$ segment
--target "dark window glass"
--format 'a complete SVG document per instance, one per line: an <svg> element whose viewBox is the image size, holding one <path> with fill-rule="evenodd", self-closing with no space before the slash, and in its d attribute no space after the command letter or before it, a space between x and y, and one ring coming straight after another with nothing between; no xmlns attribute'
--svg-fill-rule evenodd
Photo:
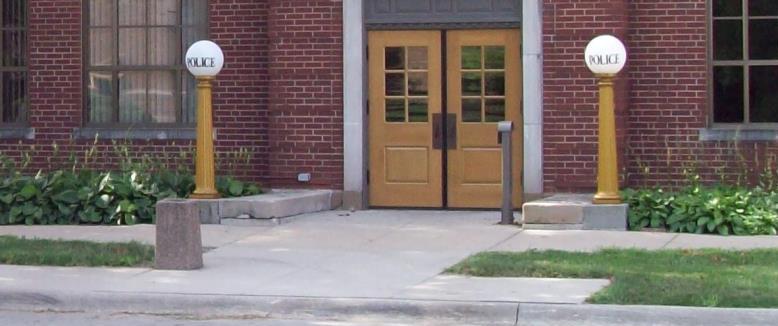
<svg viewBox="0 0 778 326"><path fill-rule="evenodd" d="M764 16L778 16L778 1L774 0L749 0L749 15L753 17Z"/></svg>
<svg viewBox="0 0 778 326"><path fill-rule="evenodd" d="M462 64L461 62L462 69L482 69L481 62L481 47L475 46L466 46L461 48Z"/></svg>
<svg viewBox="0 0 778 326"><path fill-rule="evenodd" d="M750 68L750 92L749 96L750 106L750 121L756 123L778 123L778 82L775 81L778 76L778 66L756 66Z"/></svg>
<svg viewBox="0 0 778 326"><path fill-rule="evenodd" d="M387 47L385 50L385 66L386 70L403 70L405 67L405 48L401 47Z"/></svg>
<svg viewBox="0 0 778 326"><path fill-rule="evenodd" d="M713 22L714 48L714 60L743 60L743 35L742 20L717 20Z"/></svg>
<svg viewBox="0 0 778 326"><path fill-rule="evenodd" d="M385 99L385 114L387 122L405 122L405 99Z"/></svg>
<svg viewBox="0 0 778 326"><path fill-rule="evenodd" d="M408 113L410 122L428 122L428 104L426 99L409 99Z"/></svg>
<svg viewBox="0 0 778 326"><path fill-rule="evenodd" d="M473 98L463 98L462 101L462 118L463 122L482 122L481 112L482 114L482 100L479 98L471 99Z"/></svg>
<svg viewBox="0 0 778 326"><path fill-rule="evenodd" d="M505 120L505 99L485 99L485 118L486 122L499 122Z"/></svg>
<svg viewBox="0 0 778 326"><path fill-rule="evenodd" d="M0 123L20 123L24 122L29 103L27 86L28 82L27 63L28 46L27 41L27 0L1 0L0 6Z"/></svg>
<svg viewBox="0 0 778 326"><path fill-rule="evenodd" d="M720 123L740 123L744 122L744 91L743 68L739 66L722 66L714 68L714 121Z"/></svg>
<svg viewBox="0 0 778 326"><path fill-rule="evenodd" d="M95 124L154 125L189 125L194 123L196 103L194 78L189 75L183 63L183 54L190 45L197 41L207 38L207 0L89 0L87 5L88 23L88 69L86 85L89 123Z"/></svg>
<svg viewBox="0 0 778 326"><path fill-rule="evenodd" d="M713 13L715 17L725 17L742 16L742 0L713 0ZM774 0L767 0L772 1Z"/></svg>
<svg viewBox="0 0 778 326"><path fill-rule="evenodd" d="M778 59L778 20L749 20L749 31L750 35L749 40L750 56L750 60L774 60Z"/></svg>
<svg viewBox="0 0 778 326"><path fill-rule="evenodd" d="M385 85L386 91L385 95L390 96L405 96L405 73L386 73L386 80Z"/></svg>

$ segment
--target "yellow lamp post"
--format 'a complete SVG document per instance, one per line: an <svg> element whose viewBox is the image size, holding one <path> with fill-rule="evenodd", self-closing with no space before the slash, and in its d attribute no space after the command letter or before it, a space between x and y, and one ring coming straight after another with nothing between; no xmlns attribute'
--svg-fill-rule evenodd
<svg viewBox="0 0 778 326"><path fill-rule="evenodd" d="M224 64L224 56L219 46L212 42L206 40L194 43L187 52L185 57L187 68L197 79L197 127L196 172L195 176L196 188L190 198L197 199L213 199L220 198L215 186L215 168L212 107L212 82L214 78L222 69Z"/></svg>
<svg viewBox="0 0 778 326"><path fill-rule="evenodd" d="M588 45L585 52L585 58L588 68L598 77L599 93L599 123L597 193L594 198L594 204L621 204L622 200L619 191L617 153L615 122L614 78L625 66L627 58L626 49L623 43L616 37L609 35L603 35L595 38Z"/></svg>

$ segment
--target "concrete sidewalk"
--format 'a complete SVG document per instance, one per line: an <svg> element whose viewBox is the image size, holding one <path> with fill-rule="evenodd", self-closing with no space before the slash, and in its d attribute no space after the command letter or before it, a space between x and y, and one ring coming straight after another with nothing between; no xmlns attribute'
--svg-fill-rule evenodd
<svg viewBox="0 0 778 326"><path fill-rule="evenodd" d="M753 248L778 247L778 237L730 238L673 234L584 231L524 231L515 227L498 226L499 214L494 212L382 211L330 212L305 215L280 226L258 227L203 226L204 246L214 248L205 254L205 269L191 272L158 271L147 269L62 268L15 266L0 266L0 309L20 309L35 307L66 310L93 307L106 310L171 312L183 310L199 314L216 309L220 312L248 312L294 318L309 316L389 313L410 318L424 316L453 323L496 325L515 324L519 303L579 304L609 283L605 280L517 279L484 279L439 274L446 268L477 252L486 251L521 251L533 249L588 251L606 247L659 249L664 248ZM154 226L116 227L12 227L0 227L0 233L27 237L77 239L99 241L139 241L153 244Z"/></svg>

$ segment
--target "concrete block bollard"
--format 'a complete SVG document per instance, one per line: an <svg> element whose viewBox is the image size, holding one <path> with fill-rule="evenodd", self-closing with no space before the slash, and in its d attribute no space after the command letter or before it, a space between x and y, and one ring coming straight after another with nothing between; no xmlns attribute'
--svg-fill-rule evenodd
<svg viewBox="0 0 778 326"><path fill-rule="evenodd" d="M203 267L203 255L200 225L200 209L196 201L181 199L168 199L156 203L156 235L155 268L165 270L195 270Z"/></svg>

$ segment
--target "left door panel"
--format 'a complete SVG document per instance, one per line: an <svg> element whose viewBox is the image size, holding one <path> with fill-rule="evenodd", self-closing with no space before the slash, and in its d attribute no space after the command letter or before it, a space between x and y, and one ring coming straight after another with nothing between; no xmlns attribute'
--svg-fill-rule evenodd
<svg viewBox="0 0 778 326"><path fill-rule="evenodd" d="M438 208L443 206L442 153L438 139L433 139L441 109L441 33L437 31L375 31L369 33L369 123L370 157L370 206L413 207L427 207Z"/></svg>

